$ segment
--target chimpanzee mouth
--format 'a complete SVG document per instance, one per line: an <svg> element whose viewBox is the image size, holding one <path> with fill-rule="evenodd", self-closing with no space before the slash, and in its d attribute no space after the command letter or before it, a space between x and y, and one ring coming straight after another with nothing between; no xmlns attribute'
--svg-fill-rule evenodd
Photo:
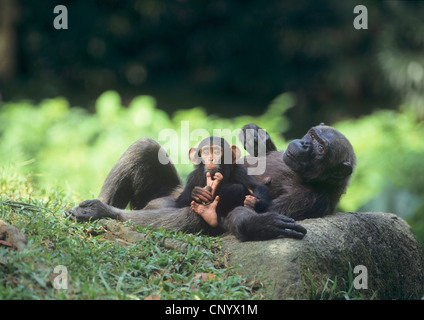
<svg viewBox="0 0 424 320"><path fill-rule="evenodd" d="M299 164L299 163L295 156L287 149L285 152L286 157L290 158L289 159L297 164Z"/></svg>

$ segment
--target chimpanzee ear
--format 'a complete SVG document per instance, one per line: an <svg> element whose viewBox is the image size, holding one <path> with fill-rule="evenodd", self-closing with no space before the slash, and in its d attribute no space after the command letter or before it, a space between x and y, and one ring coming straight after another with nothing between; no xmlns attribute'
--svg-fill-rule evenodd
<svg viewBox="0 0 424 320"><path fill-rule="evenodd" d="M237 162L240 159L241 153L240 149L237 146L233 145L231 146L232 152L232 162L233 164Z"/></svg>
<svg viewBox="0 0 424 320"><path fill-rule="evenodd" d="M348 161L344 161L346 162L341 163L333 168L331 171L331 178L333 178L335 180L340 180L344 179L350 175L352 174L353 170L352 164Z"/></svg>
<svg viewBox="0 0 424 320"><path fill-rule="evenodd" d="M201 157L199 157L198 153L198 149L195 147L191 147L189 151L189 158L192 163L197 166L198 165L199 165L201 161Z"/></svg>

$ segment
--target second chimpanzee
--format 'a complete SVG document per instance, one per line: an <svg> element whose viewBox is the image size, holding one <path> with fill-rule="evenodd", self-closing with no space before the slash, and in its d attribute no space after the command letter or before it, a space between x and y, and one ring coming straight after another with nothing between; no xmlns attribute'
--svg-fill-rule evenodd
<svg viewBox="0 0 424 320"><path fill-rule="evenodd" d="M195 165L195 169L189 176L185 188L176 200L176 206L180 208L190 206L191 204L192 209L203 217L211 226L216 227L222 218L237 206L244 206L253 209L258 213L265 212L269 206L271 202L268 196L267 187L262 185L258 184L254 178L248 175L246 169L241 165L236 163L240 154L240 152L236 146L231 146L222 138L212 136L202 140L197 148L190 148L189 155L191 162ZM211 222L207 216L203 216L199 207L193 201L204 205L210 203L216 201L212 206L216 208L217 218L215 214ZM211 188L205 188L208 184Z"/></svg>

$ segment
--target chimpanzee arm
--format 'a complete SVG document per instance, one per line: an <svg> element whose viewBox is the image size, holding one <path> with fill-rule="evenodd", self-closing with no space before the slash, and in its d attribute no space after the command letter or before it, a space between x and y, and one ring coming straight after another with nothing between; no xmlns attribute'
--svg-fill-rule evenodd
<svg viewBox="0 0 424 320"><path fill-rule="evenodd" d="M177 208L189 207L192 200L192 192L194 188L196 185L195 181L202 181L202 177L197 177L197 170L194 170L194 171L190 173L187 179L187 182L184 188L184 189L176 200L176 204Z"/></svg>
<svg viewBox="0 0 424 320"><path fill-rule="evenodd" d="M237 183L243 184L251 194L253 196L258 200L256 203L254 208L256 212L261 213L266 212L271 204L270 198L268 194L268 188L256 182L256 181L252 176L248 175L246 168L240 165L236 165L233 173L234 179Z"/></svg>
<svg viewBox="0 0 424 320"><path fill-rule="evenodd" d="M266 212L271 204L271 201L269 197L267 187L260 185L256 185L253 189L253 196L259 200L260 201L257 201L254 208L256 212L261 213Z"/></svg>
<svg viewBox="0 0 424 320"><path fill-rule="evenodd" d="M263 156L272 151L277 151L276 147L267 132L255 124L248 124L243 127L239 135L239 138L242 143L246 151L251 155L257 157L261 151L266 153L260 155Z"/></svg>
<svg viewBox="0 0 424 320"><path fill-rule="evenodd" d="M192 200L191 199L191 194L194 187L194 186L192 187L188 185L186 185L184 189L181 193L176 200L176 206L177 208L181 208L189 206Z"/></svg>
<svg viewBox="0 0 424 320"><path fill-rule="evenodd" d="M192 200L191 194L194 187L188 186L186 186L182 192L178 197L176 200L175 204L177 208L182 208L190 206L190 204Z"/></svg>
<svg viewBox="0 0 424 320"><path fill-rule="evenodd" d="M279 238L289 238L302 239L307 232L305 228L298 224L292 219L278 213L270 212L259 214L252 210L244 207L237 207L228 214L224 219L222 224L225 230L234 234L241 241L246 241L265 240Z"/></svg>
<svg viewBox="0 0 424 320"><path fill-rule="evenodd" d="M308 191L301 194L289 194L291 193L281 195L273 200L269 210L281 214L285 215L296 220L304 220L302 219L321 217L333 213L333 209L331 206L331 201L323 194L319 194L312 191Z"/></svg>

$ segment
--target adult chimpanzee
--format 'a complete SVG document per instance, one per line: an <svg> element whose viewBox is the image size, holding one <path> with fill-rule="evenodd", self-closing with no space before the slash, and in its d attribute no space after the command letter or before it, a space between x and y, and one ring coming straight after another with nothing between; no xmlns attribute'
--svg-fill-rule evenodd
<svg viewBox="0 0 424 320"><path fill-rule="evenodd" d="M322 124L310 129L302 139L293 140L284 152L277 152L272 149L266 149L266 172L262 175L256 177L259 183L268 182L270 196L273 201L269 211L276 211L298 220L307 218L320 217L333 213L341 195L345 192L348 182L356 164L356 158L350 142L338 131L331 127ZM245 161L245 167L250 167L249 161ZM245 131L246 125L241 131ZM264 143L263 139L258 143Z"/></svg>
<svg viewBox="0 0 424 320"><path fill-rule="evenodd" d="M252 208L257 212L265 212L270 204L267 189L266 187L257 183L255 179L247 174L246 168L241 165L236 163L238 159L240 152L237 146L231 146L222 138L212 136L202 140L197 148L190 148L189 155L191 162L195 165L195 169L189 176L185 188L176 200L176 206L179 208L190 206L193 200L199 203L208 203L213 201L216 195L220 201L216 205L216 211L217 215L210 224L215 227L221 222L223 217L233 209L238 206L244 206ZM211 191L204 187L207 185L207 177L215 181L211 182ZM191 208L197 208L194 203Z"/></svg>
<svg viewBox="0 0 424 320"><path fill-rule="evenodd" d="M320 125L309 130L303 139L292 141L286 151L282 153L271 150L266 155L266 172L253 177L261 184L268 184L269 195L273 201L267 212L260 214L251 209L239 206L227 214L222 224L222 229L233 233L241 240L260 240L285 237L302 238L307 231L288 216L299 220L307 218L320 217L332 213L340 197L344 192L356 162L354 152L348 140L339 132L333 128ZM158 162L158 154L165 151L152 139L141 139L129 148L114 167L106 180L98 200L85 201L76 208L67 213L79 220L95 219L108 217L124 221L131 220L138 225L194 232L202 230L216 234L218 228L212 228L198 215L188 207L177 209L168 206L165 199L176 198L179 193L175 191L179 181L174 166L170 163L163 165ZM138 209L144 207L150 200L167 195L171 197L159 199L156 206L146 206L149 210L121 210L129 201L131 208ZM261 129L254 125L250 125L256 130ZM253 166L246 161L245 167ZM264 143L260 138L257 143Z"/></svg>
<svg viewBox="0 0 424 320"><path fill-rule="evenodd" d="M266 144L266 173L255 177L258 182L269 186L269 194L273 202L268 210L272 212L278 212L296 220L326 216L333 213L342 194L344 193L351 175L356 164L356 158L352 147L348 140L338 131L331 127L322 125L311 128L303 138L292 141L283 153L275 151L275 148L268 135L259 138L259 134L252 135L256 142ZM253 216L247 220L241 213L247 210L237 207L229 216L230 230L236 234L240 234L247 239L261 239L272 233L271 227L264 228L259 234L254 222L264 222L264 217L259 218ZM241 133L241 140L247 139L246 130L252 129L254 125L249 125L244 127ZM244 167L252 167L248 159L252 156L247 156L244 163ZM233 225L237 226L237 230L231 229ZM256 132L261 129L256 126Z"/></svg>

